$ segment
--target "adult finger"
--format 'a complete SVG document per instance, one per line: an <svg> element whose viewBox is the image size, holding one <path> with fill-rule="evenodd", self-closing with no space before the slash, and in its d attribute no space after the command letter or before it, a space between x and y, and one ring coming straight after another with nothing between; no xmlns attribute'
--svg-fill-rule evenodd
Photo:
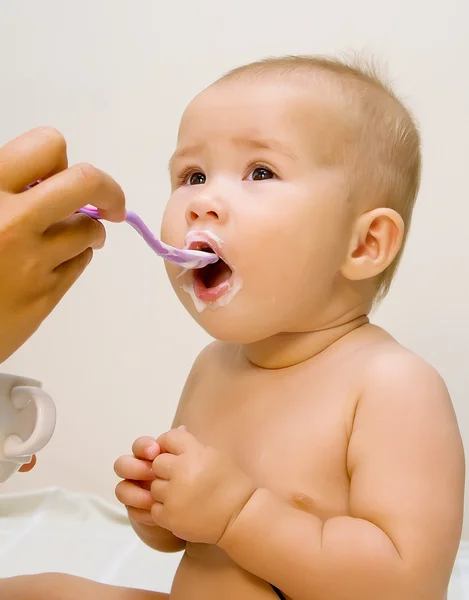
<svg viewBox="0 0 469 600"><path fill-rule="evenodd" d="M44 179L67 168L66 142L61 133L50 127L41 127L34 129L19 136L0 148L0 188L15 193L22 192L26 186L40 179Z"/></svg>
<svg viewBox="0 0 469 600"><path fill-rule="evenodd" d="M144 510L150 510L154 501L152 495L152 493L129 481L122 481L116 486L115 493L118 500L123 504L127 506Z"/></svg>
<svg viewBox="0 0 469 600"><path fill-rule="evenodd" d="M153 461L160 452L160 448L155 438L148 436L143 436L136 439L132 446L132 451L134 455L138 458L149 460Z"/></svg>
<svg viewBox="0 0 469 600"><path fill-rule="evenodd" d="M52 309L60 300L81 275L91 261L93 256L93 250L89 248L74 258L66 262L55 268L52 274L54 281L51 289L49 301L51 304L50 308Z"/></svg>
<svg viewBox="0 0 469 600"><path fill-rule="evenodd" d="M114 471L120 478L125 479L143 481L152 481L155 477L152 468L152 464L150 461L138 459L131 455L126 455L118 458L114 464Z"/></svg>
<svg viewBox="0 0 469 600"><path fill-rule="evenodd" d="M103 247L106 236L106 232L103 224L83 214L75 214L67 219L51 226L44 235L44 239L48 245L48 252L52 269L80 254L88 248L98 249Z"/></svg>
<svg viewBox="0 0 469 600"><path fill-rule="evenodd" d="M178 457L172 454L165 453L160 455L152 462L152 471L155 476L166 481L171 479L173 469L178 459Z"/></svg>
<svg viewBox="0 0 469 600"><path fill-rule="evenodd" d="M98 208L100 217L112 221L121 221L125 219L125 196L120 186L111 176L88 164L78 164L56 174L18 196L18 202L24 202L25 210L27 209L30 217L31 225L41 232L45 231L53 224L69 217L85 205L90 204Z"/></svg>

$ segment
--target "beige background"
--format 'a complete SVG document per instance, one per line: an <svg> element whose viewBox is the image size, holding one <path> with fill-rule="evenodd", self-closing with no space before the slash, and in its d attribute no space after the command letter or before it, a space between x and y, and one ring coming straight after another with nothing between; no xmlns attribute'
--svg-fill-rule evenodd
<svg viewBox="0 0 469 600"><path fill-rule="evenodd" d="M262 56L289 53L327 53L363 49L387 62L398 91L406 97L421 122L424 144L424 179L407 254L392 292L374 318L407 345L433 363L444 376L451 390L465 440L469 441L468 375L469 341L469 255L468 248L469 200L467 190L469 143L467 66L469 57L465 0L447 0L443 7L420 0L385 2L370 0L317 2L293 0L284 3L261 0L182 2L91 0L78 2L17 0L0 2L0 144L30 127L47 123L60 129L68 139L70 162L89 161L113 174L126 190L128 202L157 232L168 191L167 162L173 149L180 112L193 95L227 69ZM163 266L128 225L110 226L107 247L36 335L2 369L41 379L56 401L59 416L56 434L32 474L16 476L2 488L3 493L57 484L71 489L92 491L112 500L115 479L112 468L114 458L127 451L136 435L160 433L168 427L191 361L208 338L185 314L167 283Z"/></svg>

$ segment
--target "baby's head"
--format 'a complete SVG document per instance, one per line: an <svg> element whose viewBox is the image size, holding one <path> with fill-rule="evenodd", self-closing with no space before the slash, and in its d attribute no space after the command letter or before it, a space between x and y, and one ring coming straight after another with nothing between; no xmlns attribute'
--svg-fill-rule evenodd
<svg viewBox="0 0 469 600"><path fill-rule="evenodd" d="M232 71L198 95L188 106L181 121L176 150L171 161L172 193L163 219L162 238L170 244L195 248L210 247L224 259L206 269L182 274L172 265L168 265L169 276L180 299L193 316L215 338L248 344L284 332L300 332L326 328L369 312L373 303L387 293L402 251L420 181L420 139L410 112L371 71L330 59L314 57L288 57L257 62Z"/></svg>

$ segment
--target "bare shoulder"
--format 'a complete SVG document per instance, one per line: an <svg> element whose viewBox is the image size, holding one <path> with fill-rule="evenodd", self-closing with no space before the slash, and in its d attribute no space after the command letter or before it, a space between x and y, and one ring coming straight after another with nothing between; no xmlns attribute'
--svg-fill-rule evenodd
<svg viewBox="0 0 469 600"><path fill-rule="evenodd" d="M183 397L196 385L200 377L208 375L212 370L219 370L222 364L227 351L225 344L215 341L203 348L195 359L187 378L183 393Z"/></svg>
<svg viewBox="0 0 469 600"><path fill-rule="evenodd" d="M407 489L415 489L415 483L431 482L433 498L435 503L435 490L439 488L439 496L446 499L453 511L461 504L465 475L465 456L459 425L447 385L438 371L421 357L401 346L389 336L378 336L376 343L371 345L362 360L364 366L360 380L360 390L349 445L347 461L350 475L356 475L376 463L375 476L379 468L394 473L395 481L405 480L404 473L408 476ZM408 487L411 479L413 483L413 488ZM441 507L442 515L445 509Z"/></svg>
<svg viewBox="0 0 469 600"><path fill-rule="evenodd" d="M196 358L194 362L188 377L188 381L202 374L206 374L213 371L217 371L229 369L233 365L235 357L239 350L238 346L217 341L214 341L203 348Z"/></svg>
<svg viewBox="0 0 469 600"><path fill-rule="evenodd" d="M430 445L437 437L445 448L452 447L457 454L462 454L462 443L456 415L447 385L437 369L421 357L402 346L389 336L384 335L369 350L367 358L364 362L359 387L358 401L355 413L354 432L360 427L362 433L365 426L376 429L378 425L388 430L394 430L397 437L396 442L404 440L406 436Z"/></svg>
<svg viewBox="0 0 469 600"><path fill-rule="evenodd" d="M369 453L373 452L374 456L391 451L396 461L399 453L403 462L410 466L412 457L440 466L442 470L449 468L460 482L464 479L465 465L464 450L459 425L447 385L437 369L421 357L402 346L384 331L375 328L371 333L371 343L366 345L363 355L360 359L360 371L357 400L349 444L348 465L350 474L362 462L369 459Z"/></svg>
<svg viewBox="0 0 469 600"><path fill-rule="evenodd" d="M370 383L375 384L384 380L388 382L400 382L402 378L409 379L423 383L430 379L434 381L437 380L444 385L443 380L435 368L421 357L401 345L397 342L392 340L387 340L376 346L373 358L369 363L367 374L370 378Z"/></svg>
<svg viewBox="0 0 469 600"><path fill-rule="evenodd" d="M184 386L173 423L174 427L178 426L181 414L194 396L194 391L199 384L205 379L210 378L211 373L217 373L218 377L223 370L227 370L232 363L234 357L238 351L237 347L230 344L226 344L218 341L214 341L203 348L195 359Z"/></svg>
<svg viewBox="0 0 469 600"><path fill-rule="evenodd" d="M350 511L352 516L368 520L381 528L391 539L408 562L425 573L432 570L441 575L443 582L451 570L461 534L464 500L465 466L464 450L457 420L448 389L442 377L434 367L390 338L381 336L362 358L363 372L360 383L361 387L348 448L347 465L350 478Z"/></svg>
<svg viewBox="0 0 469 600"><path fill-rule="evenodd" d="M454 417L454 411L447 385L437 369L421 357L402 346L389 336L385 338L375 345L364 369L361 384L360 404L364 407L371 408L369 404L375 404L382 411L389 402L395 411L404 410L408 413L417 413L431 410L446 411L450 417Z"/></svg>

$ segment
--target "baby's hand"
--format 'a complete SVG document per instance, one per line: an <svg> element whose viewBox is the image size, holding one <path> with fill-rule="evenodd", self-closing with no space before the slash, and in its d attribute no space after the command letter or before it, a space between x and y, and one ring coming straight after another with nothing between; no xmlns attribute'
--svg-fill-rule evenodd
<svg viewBox="0 0 469 600"><path fill-rule="evenodd" d="M133 455L124 455L117 459L114 466L115 473L123 480L116 487L115 493L118 500L127 507L129 518L139 523L151 526L155 525L151 515L151 508L154 502L150 489L155 476L152 469L152 462L161 452L160 447L156 440L150 437L139 437L132 446Z"/></svg>
<svg viewBox="0 0 469 600"><path fill-rule="evenodd" d="M175 536L190 542L217 544L230 524L240 512L256 489L253 482L230 458L224 455L217 449L203 445L182 426L158 437L158 442L161 452L153 462L153 470L156 478L151 485L151 492L155 502L150 510L153 520L157 525L173 532Z"/></svg>

